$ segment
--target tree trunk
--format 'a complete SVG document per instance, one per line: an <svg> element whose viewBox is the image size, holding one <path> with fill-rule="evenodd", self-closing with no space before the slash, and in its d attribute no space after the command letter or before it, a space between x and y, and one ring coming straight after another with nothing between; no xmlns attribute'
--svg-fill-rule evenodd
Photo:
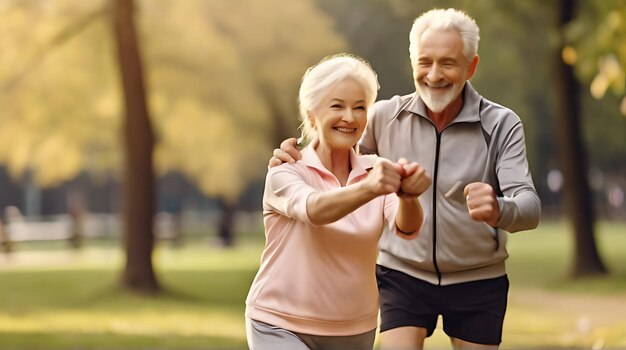
<svg viewBox="0 0 626 350"><path fill-rule="evenodd" d="M554 54L555 67L554 71L557 87L556 91L557 109L556 117L557 121L556 125L559 156L563 173L566 206L566 210L574 229L575 241L574 264L572 268L573 277L579 277L602 274L606 274L607 270L602 262L596 246L594 234L594 223L593 200L587 178L587 160L582 138L580 125L581 113L581 88L574 75L573 67L565 63L561 57L563 45L559 45ZM560 32L573 18L576 4L576 0L560 0L558 11L558 28Z"/></svg>
<svg viewBox="0 0 626 350"><path fill-rule="evenodd" d="M12 242L11 242L9 234L1 217L0 218L0 249L6 253L10 253L12 250Z"/></svg>
<svg viewBox="0 0 626 350"><path fill-rule="evenodd" d="M124 218L124 239L126 254L126 263L122 278L122 286L138 293L155 293L160 289L154 273L151 257L154 243L153 221L155 209L155 197L153 163L153 155L154 138L147 108L143 72L133 16L134 5L132 0L113 0L114 27L122 85L123 85L125 112L123 135L125 149L123 210Z"/></svg>
<svg viewBox="0 0 626 350"><path fill-rule="evenodd" d="M86 205L82 190L70 190L66 196L67 206L71 224L70 225L69 240L72 248L77 249L81 248L84 244L85 232L85 225Z"/></svg>
<svg viewBox="0 0 626 350"><path fill-rule="evenodd" d="M218 229L218 233L219 243L224 247L230 247L234 246L235 240L234 229L235 205L231 203L227 200L222 198L220 201L221 215L219 220Z"/></svg>

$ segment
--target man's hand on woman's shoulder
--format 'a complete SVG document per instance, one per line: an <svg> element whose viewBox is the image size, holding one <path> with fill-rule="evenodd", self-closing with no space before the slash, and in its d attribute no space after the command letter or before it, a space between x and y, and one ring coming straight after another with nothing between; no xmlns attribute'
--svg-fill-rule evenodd
<svg viewBox="0 0 626 350"><path fill-rule="evenodd" d="M289 163L293 163L301 159L300 151L297 146L297 138L290 138L285 140L281 143L280 148L274 149L273 155L270 159L268 165L268 169L282 164L286 162Z"/></svg>

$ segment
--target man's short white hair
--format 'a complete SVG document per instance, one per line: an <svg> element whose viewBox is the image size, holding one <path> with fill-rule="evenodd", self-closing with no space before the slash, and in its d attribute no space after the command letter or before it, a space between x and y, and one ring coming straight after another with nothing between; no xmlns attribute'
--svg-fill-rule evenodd
<svg viewBox="0 0 626 350"><path fill-rule="evenodd" d="M426 12L415 19L409 37L410 44L409 49L411 62L414 67L418 59L419 46L419 42L422 35L427 29L438 30L446 30L453 29L460 33L463 43L464 54L470 62L477 53L480 38L479 33L479 29L474 19L462 11L450 8L448 9L434 9Z"/></svg>

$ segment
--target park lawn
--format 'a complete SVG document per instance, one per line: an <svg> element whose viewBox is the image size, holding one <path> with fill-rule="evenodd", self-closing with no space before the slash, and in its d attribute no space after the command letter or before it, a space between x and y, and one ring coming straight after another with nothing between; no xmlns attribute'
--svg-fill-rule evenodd
<svg viewBox="0 0 626 350"><path fill-rule="evenodd" d="M245 349L245 329L243 319L244 299L257 268L262 247L262 233L256 233L254 238L243 238L237 247L228 250L217 248L202 239L190 242L182 249L174 249L165 243L158 245L154 258L158 277L166 291L159 296L146 298L122 292L115 287L122 264L122 252L113 244L92 244L79 251L70 251L54 246L49 251L37 246L17 247L18 251L10 255L0 255L0 349ZM567 278L572 246L566 224L548 221L534 231L510 235L508 245L511 256L508 262L511 289L502 348L626 348L626 244L626 225L604 223L598 226L598 240L605 262L612 271L612 276L572 281ZM440 327L427 343L427 348L449 348L448 341Z"/></svg>
<svg viewBox="0 0 626 350"><path fill-rule="evenodd" d="M551 347L595 349L605 348L612 349L626 349L626 284L626 224L602 222L596 226L597 243L604 263L610 271L610 276L571 279L571 268L573 260L573 234L565 222L545 222L535 231L517 233L509 236L508 248L510 256L507 262L507 268L511 284L509 303L509 311L505 320L505 330L503 346L517 347L530 346L541 348L547 345Z"/></svg>
<svg viewBox="0 0 626 350"><path fill-rule="evenodd" d="M115 286L122 266L122 252L113 247L90 247L77 252L61 250L46 252L41 250L17 252L8 258L0 255L0 345L0 349L239 349L245 346L245 326L243 322L243 301L255 273L262 247L258 240L256 244L247 243L230 250L213 248L207 243L196 242L185 249L173 249L165 247L157 249L154 260L160 281L166 290L156 297L143 297L119 291Z"/></svg>

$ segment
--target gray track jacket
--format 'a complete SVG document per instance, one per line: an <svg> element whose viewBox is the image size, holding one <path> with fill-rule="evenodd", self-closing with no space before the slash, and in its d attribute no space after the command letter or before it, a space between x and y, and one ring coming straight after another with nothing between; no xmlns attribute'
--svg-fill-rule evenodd
<svg viewBox="0 0 626 350"><path fill-rule="evenodd" d="M540 200L535 190L527 162L523 127L520 118L511 110L485 99L467 82L464 89L464 105L459 115L439 134L427 114L425 105L416 93L377 102L370 110L367 127L359 145L361 154L372 153L396 161L401 157L420 163L432 177L432 186L420 198L425 216L420 235L416 240L406 241L390 232L385 232L380 241L378 263L437 285L444 285L497 277L505 275L506 243L507 233L536 228L540 217ZM465 186L473 182L489 183L497 192L501 215L497 228L473 220L470 216L462 193Z"/></svg>

